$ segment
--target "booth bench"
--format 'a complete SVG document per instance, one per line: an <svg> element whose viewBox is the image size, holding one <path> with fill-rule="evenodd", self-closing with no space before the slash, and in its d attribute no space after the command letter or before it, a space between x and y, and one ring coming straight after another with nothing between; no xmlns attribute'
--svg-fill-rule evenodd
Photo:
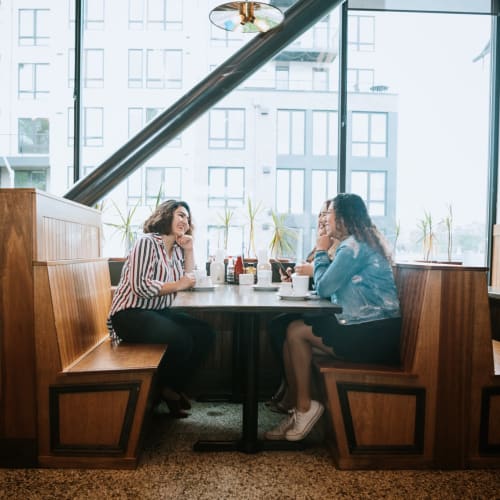
<svg viewBox="0 0 500 500"><path fill-rule="evenodd" d="M106 327L106 319L110 309L111 289L107 258L34 262L36 372L38 416L38 464L46 467L133 468L137 466L142 431L151 405L151 397L155 372L167 345L121 344L116 345L110 340Z"/></svg>
<svg viewBox="0 0 500 500"><path fill-rule="evenodd" d="M402 310L401 366L397 367L345 363L323 357L315 357L314 363L320 375L328 410L329 431L327 440L337 465L341 469L421 468L438 468L455 469L500 466L500 362L497 342L492 340L489 313L486 269L461 266L425 264L397 264L394 269Z"/></svg>

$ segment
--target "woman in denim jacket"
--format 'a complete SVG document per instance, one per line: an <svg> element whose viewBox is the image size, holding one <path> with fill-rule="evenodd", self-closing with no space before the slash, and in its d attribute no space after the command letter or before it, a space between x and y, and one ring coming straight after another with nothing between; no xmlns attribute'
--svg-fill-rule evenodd
<svg viewBox="0 0 500 500"><path fill-rule="evenodd" d="M283 358L289 391L294 398L294 409L276 428L266 433L266 438L274 440L284 439L292 441L301 440L309 433L324 411L321 403L311 399L311 372L312 348L318 349L339 359L355 362L393 364L399 364L399 351L401 323L398 296L393 276L390 255L383 237L372 223L363 200L357 194L338 194L329 206L326 224L326 234L318 237L314 262L314 281L318 295L342 306L342 312L337 314L312 316L308 315L291 322L287 328L283 352ZM327 251L333 238L340 241L333 259L329 259Z"/></svg>

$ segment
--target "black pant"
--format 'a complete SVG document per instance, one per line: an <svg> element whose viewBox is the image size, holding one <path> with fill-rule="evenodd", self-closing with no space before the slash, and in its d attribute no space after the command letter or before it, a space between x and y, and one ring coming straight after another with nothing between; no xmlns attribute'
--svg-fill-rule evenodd
<svg viewBox="0 0 500 500"><path fill-rule="evenodd" d="M130 309L117 312L111 318L113 328L122 341L131 343L168 344L168 347L160 362L157 374L160 385L169 387L177 391L182 391L186 386L210 349L213 343L215 332L208 323L181 312L173 311L169 308L160 310Z"/></svg>

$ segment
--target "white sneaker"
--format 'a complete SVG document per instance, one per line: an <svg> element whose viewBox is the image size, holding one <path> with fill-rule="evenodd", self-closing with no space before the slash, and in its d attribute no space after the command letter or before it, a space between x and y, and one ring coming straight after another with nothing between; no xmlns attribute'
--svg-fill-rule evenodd
<svg viewBox="0 0 500 500"><path fill-rule="evenodd" d="M289 441L298 441L304 439L312 429L323 413L324 409L323 405L317 401L311 399L310 409L306 412L300 412L295 410L294 414L293 425L288 428L285 433L285 439Z"/></svg>
<svg viewBox="0 0 500 500"><path fill-rule="evenodd" d="M264 433L264 435L267 440L285 440L285 435L288 429L292 427L295 421L295 411L291 410L288 415L284 418L282 420L278 425L278 426L271 430Z"/></svg>

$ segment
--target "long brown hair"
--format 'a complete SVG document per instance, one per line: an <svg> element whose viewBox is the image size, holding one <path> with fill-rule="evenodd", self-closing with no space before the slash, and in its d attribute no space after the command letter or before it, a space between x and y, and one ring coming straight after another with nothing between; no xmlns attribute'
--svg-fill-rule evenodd
<svg viewBox="0 0 500 500"><path fill-rule="evenodd" d="M391 260L391 254L387 244L383 236L372 222L364 202L360 196L350 193L339 193L332 201L334 211L336 220L336 229L339 234L343 232L354 236L357 240L365 243L377 251L390 262Z"/></svg>
<svg viewBox="0 0 500 500"><path fill-rule="evenodd" d="M157 206L157 207L147 220L144 222L143 229L143 233L156 233L168 235L172 232L172 222L175 210L179 207L183 207L187 210L189 218L189 227L185 234L191 235L194 228L191 218L191 212L189 206L185 201L171 200L167 200Z"/></svg>

